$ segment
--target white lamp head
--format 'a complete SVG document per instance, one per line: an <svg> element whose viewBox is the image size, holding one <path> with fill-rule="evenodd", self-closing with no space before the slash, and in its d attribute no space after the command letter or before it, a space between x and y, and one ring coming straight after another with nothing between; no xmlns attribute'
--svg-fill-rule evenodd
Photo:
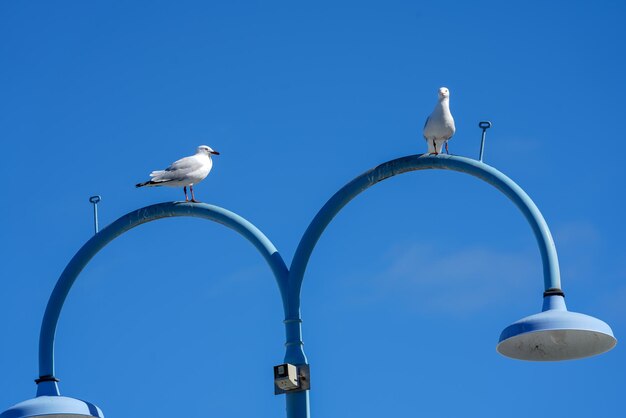
<svg viewBox="0 0 626 418"><path fill-rule="evenodd" d="M505 356L521 360L538 361L558 361L583 358L603 353L613 348L617 342L610 327L603 321L587 315L567 311L565 304L563 292L559 289L550 289L544 293L543 312L522 319L510 325L502 331L496 351Z"/></svg>
<svg viewBox="0 0 626 418"><path fill-rule="evenodd" d="M60 396L40 396L17 404L0 414L0 418L104 418L102 411L96 406L88 402L68 397Z"/></svg>

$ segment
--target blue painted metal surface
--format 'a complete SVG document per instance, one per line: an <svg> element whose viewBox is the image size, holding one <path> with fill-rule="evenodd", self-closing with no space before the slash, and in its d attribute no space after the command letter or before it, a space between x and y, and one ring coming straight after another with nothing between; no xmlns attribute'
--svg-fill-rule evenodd
<svg viewBox="0 0 626 418"><path fill-rule="evenodd" d="M65 417L70 416L76 416L77 418L86 417L104 418L102 411L96 406L88 402L72 398L61 396L38 396L37 398L31 399L17 404L0 414L0 418L21 418L45 416L49 416L55 414Z"/></svg>
<svg viewBox="0 0 626 418"><path fill-rule="evenodd" d="M521 360L538 361L559 361L583 358L603 353L612 349L618 343L609 325L598 319L584 314L568 311L565 302L563 295L546 295L544 299L542 312L523 318L508 326L502 331L496 350L505 356Z"/></svg>
<svg viewBox="0 0 626 418"><path fill-rule="evenodd" d="M323 231L342 208L358 195L373 185L393 176L412 171L430 169L450 170L469 174L490 184L507 196L521 211L531 226L538 244L543 264L543 272L545 289L556 288L560 289L560 276L557 253L550 231L542 215L530 197L513 181L495 168L473 159L449 155L431 155L423 154L399 158L382 164L364 173L353 180L333 195L317 214L302 237L294 256L290 270L290 291L289 300L291 304L289 312L293 314L299 311L299 297L306 267L312 252Z"/></svg>
<svg viewBox="0 0 626 418"><path fill-rule="evenodd" d="M508 197L521 211L529 223L537 240L543 265L543 272L545 289L561 289L557 254L551 234L543 217L528 195L514 182L496 169L476 160L450 155L428 155L424 154L399 158L382 164L360 175L334 194L315 216L305 232L297 248L289 271L275 247L257 228L236 214L215 206L180 202L158 204L137 210L122 217L98 233L83 246L66 267L53 291L44 316L40 337L40 376L54 376L54 335L63 304L76 278L93 256L116 237L133 228L144 223L167 217L182 216L200 217L221 223L238 232L255 245L271 267L280 289L285 316L286 344L285 362L298 365L307 363L302 341L302 323L300 315L300 294L305 271L312 252L322 233L342 208L358 195L373 185L393 176L408 172L429 169L451 170L472 175L492 185ZM286 393L287 418L306 418L310 416L308 391ZM39 384L38 398L27 402L34 402L37 408L48 402L48 398L71 399L60 396L56 382L51 378L46 378ZM28 415L3 415L0 418L9 418ZM74 400L77 408L82 408L81 401ZM100 412L94 412L92 416L101 417Z"/></svg>
<svg viewBox="0 0 626 418"><path fill-rule="evenodd" d="M421 154L391 160L363 173L350 182L332 196L316 215L308 227L300 241L291 264L289 275L289 306L287 320L287 350L285 361L295 364L307 363L303 349L300 314L300 294L306 268L314 247L326 228L339 211L353 199L368 188L388 178L407 172L430 169L450 170L469 174L490 184L507 196L521 211L531 226L539 246L543 267L545 289L556 288L560 289L560 276L557 253L550 231L542 215L530 197L512 180L496 169L479 161L463 157L441 154L437 155ZM302 393L288 394L288 418L309 418L308 392Z"/></svg>
<svg viewBox="0 0 626 418"><path fill-rule="evenodd" d="M259 251L270 266L277 281L283 300L283 305L287 307L287 268L282 258L274 246L265 235L247 220L223 208L206 204L197 204L182 202L171 202L158 204L139 209L121 217L92 237L75 255L62 273L51 295L43 318L40 336L39 357L39 364L40 376L54 376L55 372L54 357L54 338L59 316L66 298L72 286L80 273L88 263L99 251L116 238L129 230L142 224L162 218L187 216L208 219L222 224L238 232L252 243ZM51 379L38 384L38 396L47 395L59 395L57 383Z"/></svg>

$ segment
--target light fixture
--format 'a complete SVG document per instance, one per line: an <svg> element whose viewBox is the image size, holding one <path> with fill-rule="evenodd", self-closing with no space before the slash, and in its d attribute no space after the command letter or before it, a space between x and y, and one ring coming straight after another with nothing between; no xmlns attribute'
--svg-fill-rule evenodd
<svg viewBox="0 0 626 418"><path fill-rule="evenodd" d="M543 312L526 317L506 327L502 332L497 347L497 351L504 356L522 360L535 361L557 361L584 358L603 353L613 348L617 342L610 327L604 322L596 318L583 314L568 311L565 304L563 292L559 289L549 289L544 294Z"/></svg>
<svg viewBox="0 0 626 418"><path fill-rule="evenodd" d="M95 405L85 401L60 395L59 389L57 384L58 379L51 375L45 375L34 381L37 383L37 397L18 403L0 414L0 418L37 418L41 417L50 418L104 418L102 411Z"/></svg>
<svg viewBox="0 0 626 418"><path fill-rule="evenodd" d="M104 418L102 411L96 406L88 402L64 396L37 396L37 397L17 404L0 414L0 418L36 418L40 417L51 418Z"/></svg>

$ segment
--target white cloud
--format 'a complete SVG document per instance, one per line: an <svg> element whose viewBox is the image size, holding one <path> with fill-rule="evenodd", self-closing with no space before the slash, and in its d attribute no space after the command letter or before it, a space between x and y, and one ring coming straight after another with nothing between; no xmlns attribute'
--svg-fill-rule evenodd
<svg viewBox="0 0 626 418"><path fill-rule="evenodd" d="M583 247L587 248L590 246L597 247L601 241L601 234L595 225L587 221L575 221L562 224L558 224L553 231L555 242L557 246L572 247L579 248Z"/></svg>
<svg viewBox="0 0 626 418"><path fill-rule="evenodd" d="M421 311L439 311L443 313L458 314L485 310L506 303L501 296L514 294L521 291L530 293L538 288L543 292L543 281L540 255L538 251L516 252L509 252L492 248L474 246L452 251L427 245L410 244L392 248L382 257L386 267L380 271L371 273L367 280L374 291L373 295L362 295L361 303L365 303L373 298L391 298L395 301L405 303L409 309Z"/></svg>

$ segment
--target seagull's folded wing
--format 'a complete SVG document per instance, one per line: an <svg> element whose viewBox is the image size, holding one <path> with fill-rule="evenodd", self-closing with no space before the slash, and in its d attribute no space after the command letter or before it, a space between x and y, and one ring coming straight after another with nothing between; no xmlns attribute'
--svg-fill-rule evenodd
<svg viewBox="0 0 626 418"><path fill-rule="evenodd" d="M183 179L188 173L198 169L201 164L193 157L185 157L173 163L167 168L165 170L153 171L150 175L153 181L166 181Z"/></svg>

